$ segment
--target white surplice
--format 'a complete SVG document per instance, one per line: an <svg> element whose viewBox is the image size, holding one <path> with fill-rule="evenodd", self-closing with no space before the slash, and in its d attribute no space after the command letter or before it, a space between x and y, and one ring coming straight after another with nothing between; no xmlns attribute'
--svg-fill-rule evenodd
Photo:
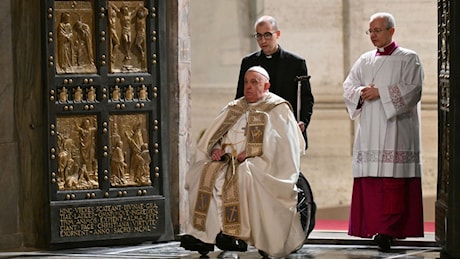
<svg viewBox="0 0 460 260"><path fill-rule="evenodd" d="M356 61L343 85L345 103L350 116L354 121L359 115L359 122L355 139L353 153L353 177L393 177L398 178L421 177L421 145L420 114L420 103L422 91L423 75L422 66L416 53L408 49L399 47L390 55L375 56L375 51L370 51L364 54ZM365 101L359 109L360 91L372 83L379 89L380 98L370 101Z"/></svg>
<svg viewBox="0 0 460 260"><path fill-rule="evenodd" d="M241 208L241 232L239 238L274 257L284 257L303 244L305 237L301 226L299 214L296 209L297 201L297 191L296 184L300 170L300 156L304 151L304 140L293 114L288 105L284 103L277 106L267 113L268 118L265 128L263 139L263 154L259 156L248 158L237 167L235 172L238 176L239 194L239 201ZM209 141L222 124L230 110L227 105L211 124L198 143L194 162L187 174L185 187L188 192L188 203L190 216L194 215L194 207L203 165L210 160ZM222 230L222 186L224 182L225 169L218 174L206 221L206 231L196 230L192 223L186 223L186 233L195 237L206 243L215 244L216 235ZM226 152L231 153L233 148L238 155L246 146L246 138L243 133L246 126L248 112L245 112L222 139L221 143L234 144L226 146ZM279 97L269 92L262 102L267 98Z"/></svg>

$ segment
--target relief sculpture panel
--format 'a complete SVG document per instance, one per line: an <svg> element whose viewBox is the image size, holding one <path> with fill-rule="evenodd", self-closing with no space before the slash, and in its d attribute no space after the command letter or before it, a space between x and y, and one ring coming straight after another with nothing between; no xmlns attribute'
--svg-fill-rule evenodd
<svg viewBox="0 0 460 260"><path fill-rule="evenodd" d="M110 115L110 140L111 154L110 161L111 185L116 187L119 186L136 186L151 185L150 174L150 166L151 160L148 140L149 140L147 128L147 115L141 114L135 115Z"/></svg>
<svg viewBox="0 0 460 260"><path fill-rule="evenodd" d="M56 69L57 74L96 73L95 59L94 32L93 5L92 1L55 1L55 25L56 37L55 48L57 64Z"/></svg>
<svg viewBox="0 0 460 260"><path fill-rule="evenodd" d="M72 117L65 116L57 118L58 157L58 186L59 190L90 189L98 188L98 179L97 175L98 163L96 153L96 135L97 131L96 124L96 116L84 116Z"/></svg>
<svg viewBox="0 0 460 260"><path fill-rule="evenodd" d="M114 73L125 72L143 72L147 71L146 66L146 21L148 14L148 9L144 7L144 1L108 1L108 11L109 42L110 62L110 72Z"/></svg>

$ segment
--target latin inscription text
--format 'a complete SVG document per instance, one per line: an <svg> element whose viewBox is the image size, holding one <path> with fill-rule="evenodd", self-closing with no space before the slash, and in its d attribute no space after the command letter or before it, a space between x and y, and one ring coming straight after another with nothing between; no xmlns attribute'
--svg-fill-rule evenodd
<svg viewBox="0 0 460 260"><path fill-rule="evenodd" d="M137 204L113 205L93 206L89 206L70 208L59 208L59 220L60 218L59 233L59 237L78 237L92 235L107 235L129 233L139 233L150 232L156 229L156 225L159 217L158 206L154 203L141 203Z"/></svg>

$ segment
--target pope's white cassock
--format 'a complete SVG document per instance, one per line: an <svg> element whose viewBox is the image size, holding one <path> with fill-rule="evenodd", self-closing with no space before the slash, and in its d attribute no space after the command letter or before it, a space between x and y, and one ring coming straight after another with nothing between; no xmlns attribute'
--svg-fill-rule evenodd
<svg viewBox="0 0 460 260"><path fill-rule="evenodd" d="M199 141L195 156L195 161L186 176L186 189L188 193L190 219L185 232L206 243L215 244L216 235L221 231L226 234L236 237L274 257L284 257L302 245L306 237L302 230L299 214L296 209L297 201L297 191L296 184L300 170L300 156L304 151L304 140L289 105L284 100L272 93L268 93L263 99L256 103L247 103L244 97L230 102L215 119ZM210 155L212 150L222 146L228 154L234 156L246 150L248 158L240 163L228 156L226 162L211 163Z"/></svg>
<svg viewBox="0 0 460 260"><path fill-rule="evenodd" d="M343 85L345 103L351 119L360 118L354 142L352 167L354 180L349 234L354 236L371 237L376 233L384 234L399 238L410 236L423 236L423 217L420 181L422 169L421 158L420 103L422 93L423 73L422 66L416 53L404 48L399 47L393 41L391 45L379 51L370 51L364 54L356 61ZM361 90L373 83L378 90L381 97L370 101L360 99Z"/></svg>

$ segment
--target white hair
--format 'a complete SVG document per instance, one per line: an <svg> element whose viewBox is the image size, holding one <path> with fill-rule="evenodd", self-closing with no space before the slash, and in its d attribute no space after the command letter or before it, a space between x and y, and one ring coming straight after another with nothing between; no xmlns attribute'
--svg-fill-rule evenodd
<svg viewBox="0 0 460 260"><path fill-rule="evenodd" d="M395 19L392 14L385 12L379 12L374 14L370 17L370 21L372 21L376 19L377 18L385 18L386 27L387 29L392 28L396 26Z"/></svg>

